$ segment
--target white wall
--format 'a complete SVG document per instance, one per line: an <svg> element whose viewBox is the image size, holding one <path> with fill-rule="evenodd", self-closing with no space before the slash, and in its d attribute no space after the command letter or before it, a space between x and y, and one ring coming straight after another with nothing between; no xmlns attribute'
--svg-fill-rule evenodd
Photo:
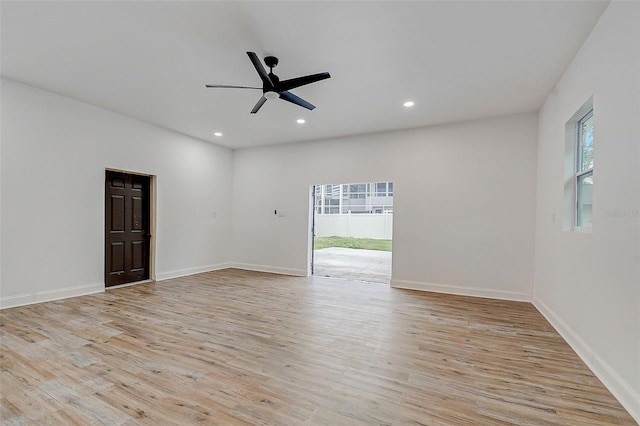
<svg viewBox="0 0 640 426"><path fill-rule="evenodd" d="M593 370L640 423L640 173L640 3L613 1L607 9L539 113L537 193L537 225L535 259L535 303ZM593 230L590 234L562 230L565 122L593 95L595 131L594 153ZM551 219L554 213L557 218L554 224ZM607 212L618 211L614 216Z"/></svg>
<svg viewBox="0 0 640 426"><path fill-rule="evenodd" d="M2 78L2 154L1 165L2 214L1 305L8 306L102 290L104 286L104 190L105 168L123 169L157 176L156 274L159 279L202 271L225 265L231 260L230 247L232 151L92 106Z"/></svg>
<svg viewBox="0 0 640 426"><path fill-rule="evenodd" d="M532 291L535 209L536 115L530 114L425 128L261 148L243 149L234 152L234 259L240 267L303 275L307 273L310 184L321 182L394 181L393 269L392 286L530 300ZM287 211L284 218L273 214L275 209Z"/></svg>

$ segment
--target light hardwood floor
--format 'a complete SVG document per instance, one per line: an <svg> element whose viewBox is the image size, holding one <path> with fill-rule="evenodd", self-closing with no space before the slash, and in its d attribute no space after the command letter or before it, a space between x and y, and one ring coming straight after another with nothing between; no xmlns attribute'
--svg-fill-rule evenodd
<svg viewBox="0 0 640 426"><path fill-rule="evenodd" d="M374 425L383 424L463 425L544 424L577 425L636 424L626 412L531 304L399 290L382 285L350 282L317 277L301 278L234 270L228 270L110 290L105 293L1 311L1 424L150 424Z"/></svg>

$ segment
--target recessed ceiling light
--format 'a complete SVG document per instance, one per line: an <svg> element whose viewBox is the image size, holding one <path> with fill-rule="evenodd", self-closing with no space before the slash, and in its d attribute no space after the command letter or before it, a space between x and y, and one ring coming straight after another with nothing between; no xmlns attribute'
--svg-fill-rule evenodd
<svg viewBox="0 0 640 426"><path fill-rule="evenodd" d="M299 118L301 119L297 119L296 122L299 124L303 124L307 121L305 119Z"/></svg>
<svg viewBox="0 0 640 426"><path fill-rule="evenodd" d="M416 104L412 101L405 101L403 105L408 108L411 107L412 107Z"/></svg>
<svg viewBox="0 0 640 426"><path fill-rule="evenodd" d="M220 132L214 132L214 136L219 137L223 136L222 135L222 133Z"/></svg>

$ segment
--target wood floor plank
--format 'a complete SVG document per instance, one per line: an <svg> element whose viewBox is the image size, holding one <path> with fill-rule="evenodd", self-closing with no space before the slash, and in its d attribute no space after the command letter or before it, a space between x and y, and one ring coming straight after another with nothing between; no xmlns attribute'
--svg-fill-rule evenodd
<svg viewBox="0 0 640 426"><path fill-rule="evenodd" d="M318 277L300 278L231 269L110 290L104 293L0 311L0 413L2 425L25 424L69 425L78 424L156 425L171 424L270 425L628 425L637 424L531 304L393 289L383 285L351 282Z"/></svg>

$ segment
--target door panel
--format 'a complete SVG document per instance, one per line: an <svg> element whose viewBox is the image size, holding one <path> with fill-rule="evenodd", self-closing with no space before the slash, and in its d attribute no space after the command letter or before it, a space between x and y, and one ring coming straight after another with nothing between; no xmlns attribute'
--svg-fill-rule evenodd
<svg viewBox="0 0 640 426"><path fill-rule="evenodd" d="M124 272L124 266L125 262L124 258L125 254L124 249L124 244L121 242L113 242L110 244L111 264L111 272L115 272L120 273Z"/></svg>
<svg viewBox="0 0 640 426"><path fill-rule="evenodd" d="M111 195L111 232L118 232L116 231L124 232L125 214L125 203L124 196L120 195Z"/></svg>
<svg viewBox="0 0 640 426"><path fill-rule="evenodd" d="M139 270L145 267L144 257L145 252L144 245L144 241L132 241L132 270Z"/></svg>
<svg viewBox="0 0 640 426"><path fill-rule="evenodd" d="M132 202L132 231L139 232L143 230L143 218L144 214L143 203L143 199L138 196L134 196L131 198Z"/></svg>
<svg viewBox="0 0 640 426"><path fill-rule="evenodd" d="M105 285L110 286L149 279L150 202L150 180L149 176L143 176L107 171L105 190Z"/></svg>

